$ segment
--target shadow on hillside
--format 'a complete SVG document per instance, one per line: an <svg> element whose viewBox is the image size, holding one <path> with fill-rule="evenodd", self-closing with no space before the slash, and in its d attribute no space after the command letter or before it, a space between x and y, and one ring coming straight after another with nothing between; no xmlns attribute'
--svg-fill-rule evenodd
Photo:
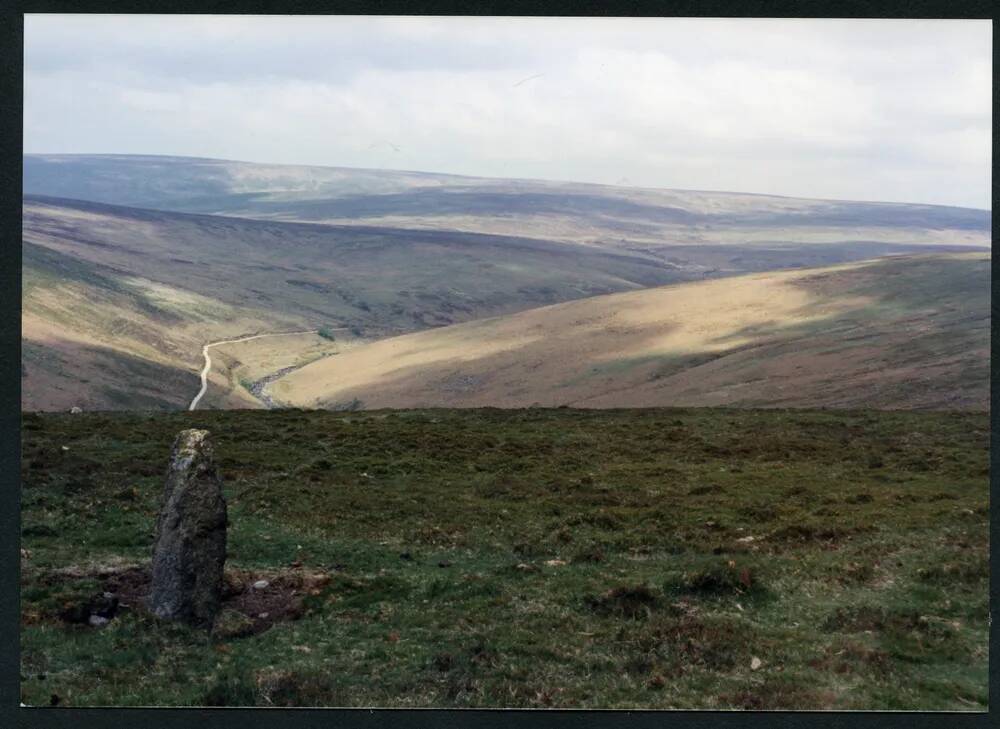
<svg viewBox="0 0 1000 729"><path fill-rule="evenodd" d="M22 392L21 407L23 411L61 411L77 406L87 410L184 410L200 386L198 373L173 367L101 346L84 346L64 340L46 344L30 340L22 340Z"/></svg>
<svg viewBox="0 0 1000 729"><path fill-rule="evenodd" d="M494 405L517 407L533 404L554 405L578 401L573 387L592 378L607 378L607 394L617 387L627 389L709 365L717 377L724 359L738 356L730 370L734 379L763 363L815 355L816 367L843 366L843 375L863 377L858 386L879 394L879 376L890 371L893 384L878 396L880 405L889 407L894 400L945 404L953 402L965 407L985 400L989 385L988 358L989 332L990 261L988 257L955 258L933 255L866 262L837 271L821 271L788 283L809 293L810 301L799 311L810 321L788 324L775 320L735 331L709 341L727 346L668 355L652 354L609 361L596 359L571 362L562 385L544 392L530 388L531 371L546 364L531 350L538 338L504 351L401 368L371 386L338 392L327 405L364 400L368 389L421 393L419 405L479 406ZM663 337L669 327L654 325L634 327L634 342ZM838 370L801 373L837 381ZM509 404L499 395L506 383L511 397ZM831 384L829 396L851 384ZM839 298L847 302L843 309L830 308ZM512 383L518 380L524 383L520 391Z"/></svg>

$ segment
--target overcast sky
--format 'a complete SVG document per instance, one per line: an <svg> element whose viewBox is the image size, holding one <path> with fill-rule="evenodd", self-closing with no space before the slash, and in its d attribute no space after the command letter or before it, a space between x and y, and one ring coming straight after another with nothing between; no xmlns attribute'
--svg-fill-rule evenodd
<svg viewBox="0 0 1000 729"><path fill-rule="evenodd" d="M992 37L990 21L411 18L199 16L30 15L25 18L24 151L185 155L265 162L404 169L488 176L542 178L644 186L768 193L808 197L919 202L990 208Z"/></svg>

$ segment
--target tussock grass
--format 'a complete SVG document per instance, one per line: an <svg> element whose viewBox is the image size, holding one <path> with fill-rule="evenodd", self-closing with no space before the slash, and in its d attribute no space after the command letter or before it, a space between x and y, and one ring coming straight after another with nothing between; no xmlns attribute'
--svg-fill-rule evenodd
<svg viewBox="0 0 1000 729"><path fill-rule="evenodd" d="M484 409L344 412L298 411L24 415L22 455L22 701L36 705L183 705L857 709L963 709L987 706L988 422L983 414L669 409L614 411ZM256 633L210 634L164 623L133 606L99 630L65 618L104 590L115 573L148 564L163 473L173 437L183 427L206 427L213 433L230 511L229 567L242 573L276 575L301 570L330 578L303 596L301 615Z"/></svg>

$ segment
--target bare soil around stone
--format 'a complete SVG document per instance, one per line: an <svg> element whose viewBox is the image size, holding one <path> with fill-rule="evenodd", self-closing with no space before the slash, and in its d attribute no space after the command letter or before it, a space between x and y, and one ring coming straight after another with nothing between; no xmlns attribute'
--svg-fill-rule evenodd
<svg viewBox="0 0 1000 729"><path fill-rule="evenodd" d="M296 570L281 572L264 572L229 568L225 572L220 615L227 611L234 611L247 619L246 628L240 632L239 637L260 634L278 623L299 619L303 613L303 599L310 594L317 594L329 580L328 575ZM88 610L96 609L106 593L117 599L117 612L129 610L149 613L148 600L151 587L151 574L148 566L130 566L121 568L86 570L65 570L49 575L45 582L55 585L97 578L100 587L91 596L81 596L80 601L64 605L63 616L83 616L79 619L64 618L64 622L86 623ZM265 588L255 588L253 583L268 582Z"/></svg>

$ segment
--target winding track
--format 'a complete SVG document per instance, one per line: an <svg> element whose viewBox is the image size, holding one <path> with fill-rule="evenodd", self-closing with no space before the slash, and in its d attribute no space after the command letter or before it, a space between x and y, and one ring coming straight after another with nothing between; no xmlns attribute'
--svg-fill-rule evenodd
<svg viewBox="0 0 1000 729"><path fill-rule="evenodd" d="M248 341L265 337L269 337L286 336L317 333L319 330L312 329L310 330L276 333L267 333L252 335L230 340L221 340L205 344L202 349L203 356L205 360L204 366L200 374L201 384L200 390L190 403L189 411L195 410L199 402L206 392L208 383L207 378L211 368L211 359L209 353L209 348L221 345Z"/></svg>

